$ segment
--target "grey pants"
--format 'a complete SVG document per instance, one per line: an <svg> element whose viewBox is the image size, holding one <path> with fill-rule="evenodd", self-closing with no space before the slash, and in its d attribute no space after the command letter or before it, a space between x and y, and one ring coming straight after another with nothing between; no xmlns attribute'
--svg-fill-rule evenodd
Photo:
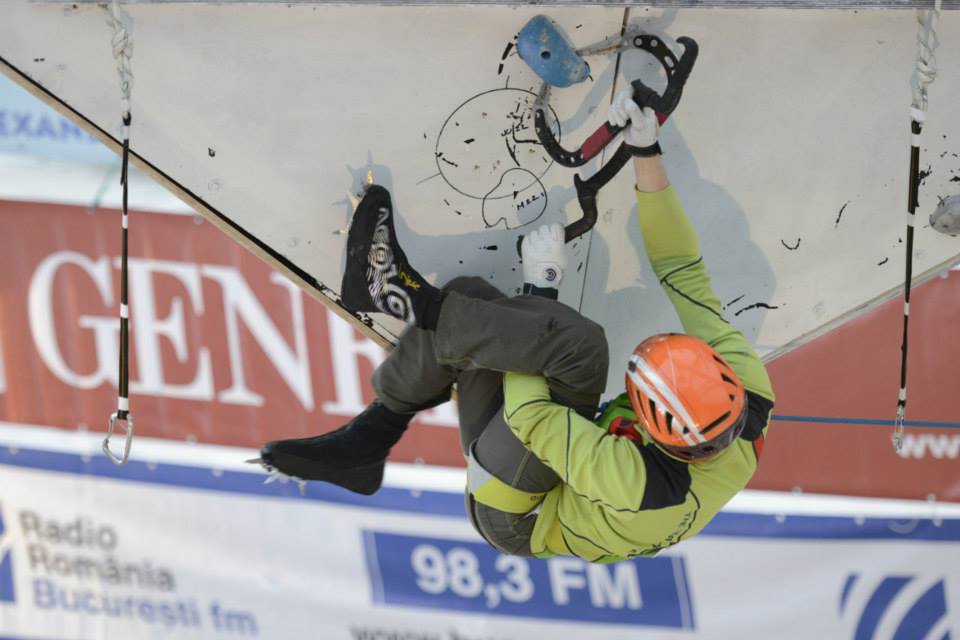
<svg viewBox="0 0 960 640"><path fill-rule="evenodd" d="M543 298L528 296L509 298L480 278L457 278L444 287L447 294L435 332L410 327L401 336L395 349L374 373L371 381L380 400L391 410L400 412L419 411L449 398L452 385L457 384L461 445L465 455L470 453L485 470L513 488L529 492L546 492L560 482L556 474L523 446L503 420L503 371L541 373L547 378L553 400L570 407L591 419L605 387L609 360L608 347L602 327L563 304ZM479 533L502 552L520 555L530 555L529 539L535 517L504 513L475 502L467 495L467 512Z"/></svg>

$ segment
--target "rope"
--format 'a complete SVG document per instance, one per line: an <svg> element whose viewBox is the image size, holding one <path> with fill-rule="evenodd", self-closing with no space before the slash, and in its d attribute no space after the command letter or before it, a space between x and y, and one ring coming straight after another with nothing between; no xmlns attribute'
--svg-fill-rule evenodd
<svg viewBox="0 0 960 640"><path fill-rule="evenodd" d="M113 36L111 40L112 53L117 66L117 70L120 82L121 96L121 113L125 115L130 114L130 97L134 79L131 66L131 60L133 52L133 44L125 25L120 17L118 1L113 0L109 7L105 6L103 8L107 13L107 23L113 30Z"/></svg>
<svg viewBox="0 0 960 640"><path fill-rule="evenodd" d="M111 42L113 56L117 66L121 92L121 112L123 127L123 144L121 177L122 195L120 323L119 365L118 382L118 409L108 420L108 432L102 444L103 453L118 466L128 462L133 436L133 418L129 411L129 317L128 294L128 229L129 225L128 204L129 133L132 120L130 102L133 79L131 64L133 45L125 25L121 19L117 0L113 0L109 7L103 6L108 15L107 23L114 30ZM112 452L109 445L110 439L118 427L123 429L125 438L123 452L119 457Z"/></svg>
<svg viewBox="0 0 960 640"><path fill-rule="evenodd" d="M919 26L917 38L918 51L917 56L917 64L913 81L913 107L925 113L928 105L927 89L936 79L937 72L935 51L939 44L939 40L936 29L937 22L939 18L942 0L935 0L933 10L917 10L917 18Z"/></svg>
<svg viewBox="0 0 960 640"><path fill-rule="evenodd" d="M920 137L925 120L928 103L927 89L935 80L937 73L935 50L939 44L936 29L936 24L940 13L942 0L935 0L933 10L917 10L918 27L916 69L912 79L913 89L913 100L910 111L911 121L911 143L906 240L903 328L902 332L900 384L895 422L892 438L894 449L901 452L905 431L905 413L907 398L907 370L909 309L912 280L915 217L919 196Z"/></svg>

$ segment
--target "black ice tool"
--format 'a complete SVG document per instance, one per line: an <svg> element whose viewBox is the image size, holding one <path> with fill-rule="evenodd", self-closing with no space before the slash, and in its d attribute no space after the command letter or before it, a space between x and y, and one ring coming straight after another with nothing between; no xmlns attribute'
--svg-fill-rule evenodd
<svg viewBox="0 0 960 640"><path fill-rule="evenodd" d="M565 167L580 167L598 155L624 128L605 123L576 150L571 152L564 149L546 121L546 109L551 87L567 87L589 78L589 66L584 58L591 55L606 55L636 49L648 52L659 61L667 76L667 86L662 96L640 80L633 81L634 99L641 108L650 107L657 113L658 121L663 124L679 104L683 89L698 55L699 46L691 37L681 37L676 40L685 48L679 59L660 37L643 32L637 27L628 28L623 35L614 36L578 50L548 17L540 15L530 20L518 34L517 49L520 56L543 82L534 106L535 129L540 141L553 160ZM575 175L574 182L584 217L565 227L565 241L570 242L593 228L597 220L596 194L630 161L630 152L622 145L608 163L587 181ZM517 239L517 250L519 255L523 237Z"/></svg>

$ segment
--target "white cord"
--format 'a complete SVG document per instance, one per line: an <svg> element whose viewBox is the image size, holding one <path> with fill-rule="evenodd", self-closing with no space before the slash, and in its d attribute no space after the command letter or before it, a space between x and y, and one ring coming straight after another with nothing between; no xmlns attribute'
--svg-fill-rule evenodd
<svg viewBox="0 0 960 640"><path fill-rule="evenodd" d="M129 312L127 307L128 211L127 203L128 189L129 135L131 122L130 101L133 79L131 64L133 45L126 27L121 19L118 1L114 0L109 6L102 5L108 16L107 24L112 27L113 35L111 42L112 50L120 80L123 135L123 156L121 182L123 190L121 280L120 339L120 363L118 377L118 411L111 416L108 423L108 432L102 444L103 453L115 464L124 465L128 461L134 433L132 416L129 411L128 384L128 354L129 350L128 333ZM124 447L121 456L115 456L110 447L110 440L119 425L124 429Z"/></svg>
<svg viewBox="0 0 960 640"><path fill-rule="evenodd" d="M918 154L920 132L925 121L928 104L927 88L935 81L937 73L935 51L939 44L936 27L940 12L942 0L934 0L934 7L930 10L918 10L916 15L919 26L917 38L917 56L915 73L912 80L913 88L913 101L910 112L913 123L912 153ZM902 347L901 385L892 440L895 451L901 452L905 431L906 381L905 373L906 369L907 325L909 314L909 300L913 234L914 205L910 205L908 216L907 272L908 276L905 283L904 322L904 333ZM911 181L916 180L917 176L911 176Z"/></svg>
<svg viewBox="0 0 960 640"><path fill-rule="evenodd" d="M935 51L939 44L936 28L941 9L942 0L935 0L933 10L917 10L917 18L919 25L917 40L918 50L916 71L913 84L913 107L921 112L925 113L928 105L927 88L936 79L937 69Z"/></svg>
<svg viewBox="0 0 960 640"><path fill-rule="evenodd" d="M118 0L112 0L112 4L103 7L108 17L107 24L112 27L114 33L111 42L113 56L117 64L117 70L120 82L121 96L121 111L125 118L130 112L130 98L134 79L131 66L131 60L133 52L133 43L125 24L121 19Z"/></svg>

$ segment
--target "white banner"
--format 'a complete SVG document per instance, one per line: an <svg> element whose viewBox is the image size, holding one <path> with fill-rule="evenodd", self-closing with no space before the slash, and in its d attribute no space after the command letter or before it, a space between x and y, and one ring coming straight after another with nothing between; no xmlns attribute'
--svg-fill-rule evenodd
<svg viewBox="0 0 960 640"><path fill-rule="evenodd" d="M561 640L659 638L955 638L960 610L960 520L955 515L892 520L864 507L865 516L790 513L791 496L781 496L786 509L779 514L757 509L722 512L702 535L654 558L609 565L590 565L566 556L540 560L500 556L482 542L467 524L459 491L397 487L397 471L378 495L366 498L313 482L302 497L293 484L263 484L264 474L220 461L225 450L239 462L248 452L167 443L153 448L138 440L139 458L120 468L90 451L28 447L8 441L0 449L0 638L66 640L149 638L320 638L327 640L516 640L536 634ZM184 463L206 457L209 464Z"/></svg>

